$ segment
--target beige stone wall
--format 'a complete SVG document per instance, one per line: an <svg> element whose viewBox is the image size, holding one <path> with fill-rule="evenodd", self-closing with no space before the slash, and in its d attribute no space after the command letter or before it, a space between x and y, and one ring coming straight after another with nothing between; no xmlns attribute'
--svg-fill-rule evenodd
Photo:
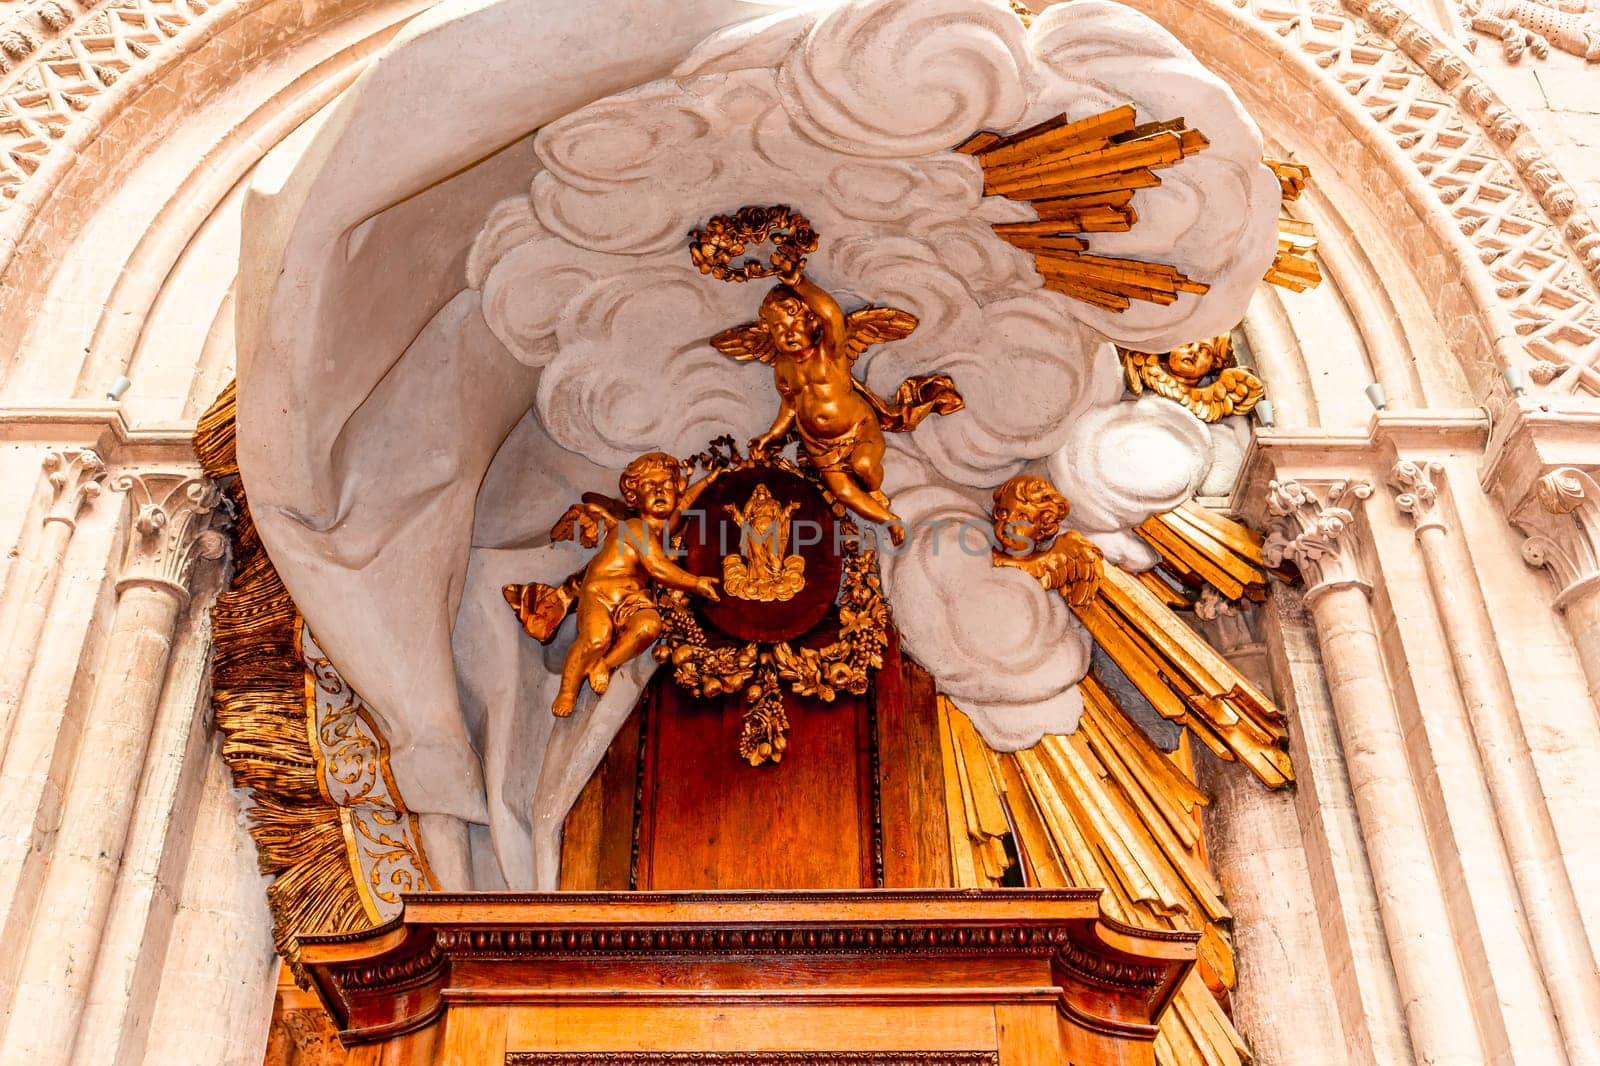
<svg viewBox="0 0 1600 1066"><path fill-rule="evenodd" d="M1308 578L1217 638L1271 683L1291 715L1297 788L1269 795L1231 766L1206 766L1214 854L1235 916L1240 968L1238 1020L1262 1063L1600 1063L1593 947L1600 938L1600 710L1600 420L1596 283L1600 276L1600 67L1558 49L1512 63L1447 0L1409 10L1377 0L1135 0L1236 86L1277 150L1313 163L1318 185L1302 205L1323 236L1326 287L1303 297L1262 291L1244 324L1252 358L1268 384L1279 424L1261 428L1232 498L1215 501L1278 533ZM262 156L344 87L419 4L269 0L64 6L45 0L0 8L0 187L0 573L0 1004L0 1062L258 1063L265 1040L274 975L264 894L206 711L206 608L220 577L208 532L215 518L187 445L193 420L232 373L232 285L242 184ZM1382 383L1390 409L1375 415L1362 389ZM134 382L119 403L103 397L119 374ZM1512 396L1505 370L1527 382L1527 396Z"/></svg>

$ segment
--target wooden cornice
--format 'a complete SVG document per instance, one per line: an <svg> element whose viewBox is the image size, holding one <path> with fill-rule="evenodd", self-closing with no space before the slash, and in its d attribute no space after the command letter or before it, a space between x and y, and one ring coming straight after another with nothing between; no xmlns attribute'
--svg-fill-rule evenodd
<svg viewBox="0 0 1600 1066"><path fill-rule="evenodd" d="M1154 1040L1154 1024L1197 957L1197 933L1135 929L1103 918L1093 890L945 890L872 891L477 894L407 896L401 917L369 932L301 937L301 957L347 1044L386 1039L428 1025L455 1003L617 1003L622 1000L661 1002L886 1002L1055 1001L1060 1014L1075 1025L1123 1039Z"/></svg>

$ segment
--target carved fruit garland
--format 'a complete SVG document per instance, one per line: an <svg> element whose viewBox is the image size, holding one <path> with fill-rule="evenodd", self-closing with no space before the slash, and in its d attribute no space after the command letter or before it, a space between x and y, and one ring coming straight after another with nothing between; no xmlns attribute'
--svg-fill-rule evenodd
<svg viewBox="0 0 1600 1066"><path fill-rule="evenodd" d="M781 761L787 746L788 721L781 691L786 683L794 694L832 702L840 692L865 695L872 672L880 668L887 643L888 612L877 571L875 551L861 549L857 527L845 519L842 581L837 607L839 629L837 639L820 648L798 647L787 641L770 644L756 642L712 644L683 593L668 591L659 598L664 630L653 651L658 662L673 664L675 682L696 697L711 698L742 691L746 702L738 754L753 766Z"/></svg>

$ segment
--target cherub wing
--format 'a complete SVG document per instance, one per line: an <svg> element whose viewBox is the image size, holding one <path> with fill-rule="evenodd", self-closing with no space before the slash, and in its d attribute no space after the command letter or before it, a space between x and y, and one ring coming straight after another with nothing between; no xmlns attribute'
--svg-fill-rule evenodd
<svg viewBox="0 0 1600 1066"><path fill-rule="evenodd" d="M551 539L557 541L569 541L576 538L583 547L592 548L598 543L602 526L612 526L627 518L627 509L622 502L602 494L590 492L583 495L582 502L570 506L558 519L551 529Z"/></svg>
<svg viewBox="0 0 1600 1066"><path fill-rule="evenodd" d="M910 335L918 325L918 318L909 312L887 307L870 306L850 313L846 319L845 349L849 359L852 363L871 345L902 339Z"/></svg>
<svg viewBox="0 0 1600 1066"><path fill-rule="evenodd" d="M757 361L770 364L776 352L769 331L760 323L749 323L723 331L710 338L710 344L721 353L739 361Z"/></svg>
<svg viewBox="0 0 1600 1066"><path fill-rule="evenodd" d="M1050 554L1056 560L1059 588L1072 606L1083 606L1093 599L1101 582L1103 553L1099 547L1083 535L1075 531L1063 531L1051 548Z"/></svg>
<svg viewBox="0 0 1600 1066"><path fill-rule="evenodd" d="M1147 367L1158 366L1158 356L1120 347L1116 348L1121 357L1128 391L1135 396L1141 395L1145 389L1144 372Z"/></svg>
<svg viewBox="0 0 1600 1066"><path fill-rule="evenodd" d="M1029 558L1010 563L1031 574L1047 589L1060 592L1072 606L1084 606L1094 598L1101 580L1103 554L1097 545L1076 531L1063 531L1050 547Z"/></svg>
<svg viewBox="0 0 1600 1066"><path fill-rule="evenodd" d="M1249 371L1239 367L1230 367L1222 370L1214 387L1225 393L1226 400L1224 414L1246 414L1254 408L1264 395L1264 387L1261 381Z"/></svg>

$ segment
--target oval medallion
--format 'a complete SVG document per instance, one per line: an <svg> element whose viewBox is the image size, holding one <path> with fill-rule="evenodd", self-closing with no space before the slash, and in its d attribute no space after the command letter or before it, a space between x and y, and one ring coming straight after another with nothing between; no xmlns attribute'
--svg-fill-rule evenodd
<svg viewBox="0 0 1600 1066"><path fill-rule="evenodd" d="M824 618L838 593L841 565L835 520L821 492L805 478L780 466L758 465L721 473L713 484L701 494L693 511L686 514L682 533L688 571L719 578L720 603L697 602L697 609L711 626L737 640L773 643L796 638L811 630Z"/></svg>

